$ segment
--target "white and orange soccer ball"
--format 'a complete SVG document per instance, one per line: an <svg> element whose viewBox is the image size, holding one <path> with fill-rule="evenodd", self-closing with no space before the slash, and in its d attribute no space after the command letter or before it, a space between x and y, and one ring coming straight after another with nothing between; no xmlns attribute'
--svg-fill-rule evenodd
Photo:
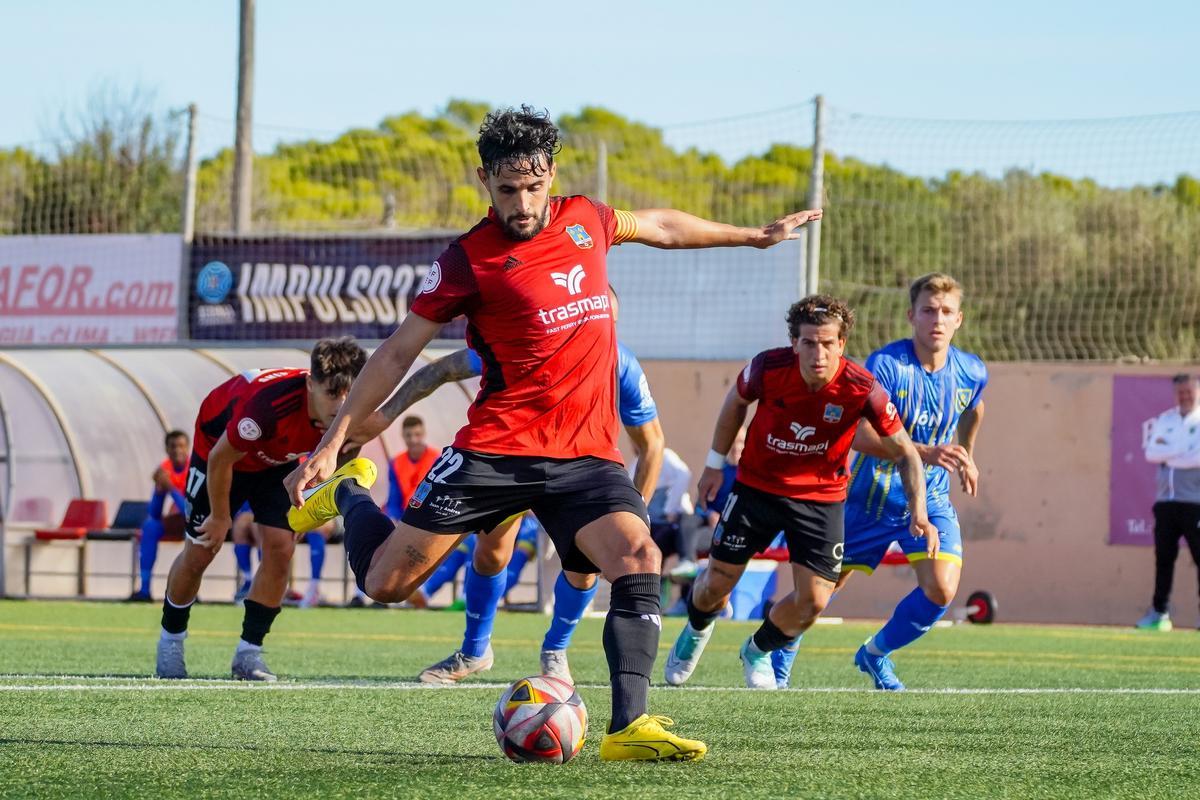
<svg viewBox="0 0 1200 800"><path fill-rule="evenodd" d="M532 676L515 681L500 697L493 715L493 725L496 738L504 754L515 762L565 763L580 752L584 744L587 726L587 713L583 701L572 685L558 678L547 676Z"/></svg>

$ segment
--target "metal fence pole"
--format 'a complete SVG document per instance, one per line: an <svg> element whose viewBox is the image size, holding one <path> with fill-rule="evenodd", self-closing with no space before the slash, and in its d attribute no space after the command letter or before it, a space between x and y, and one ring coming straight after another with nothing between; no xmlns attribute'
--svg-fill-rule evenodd
<svg viewBox="0 0 1200 800"><path fill-rule="evenodd" d="M807 198L807 208L820 208L823 201L824 146L823 135L824 113L824 100L822 95L816 95L814 102L814 130L809 190ZM807 223L805 294L813 294L819 290L819 272L821 221Z"/></svg>
<svg viewBox="0 0 1200 800"><path fill-rule="evenodd" d="M182 238L177 320L178 339L185 340L190 338L188 307L190 276L190 253L195 229L197 170L196 140L197 126L197 105L193 103L187 107L188 121L186 148L181 232Z"/></svg>
<svg viewBox="0 0 1200 800"><path fill-rule="evenodd" d="M597 154L597 166L596 199L603 203L607 203L608 179L608 155L606 142L602 140L598 143Z"/></svg>
<svg viewBox="0 0 1200 800"><path fill-rule="evenodd" d="M255 0L240 0L240 26L235 147L234 177L232 191L232 226L236 234L248 233L251 225L252 183L253 163L252 130L254 58L254 34Z"/></svg>

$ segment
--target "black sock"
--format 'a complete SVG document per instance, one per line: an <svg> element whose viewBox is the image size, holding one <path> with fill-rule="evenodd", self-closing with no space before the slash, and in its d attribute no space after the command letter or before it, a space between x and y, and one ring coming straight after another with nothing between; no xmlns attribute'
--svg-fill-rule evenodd
<svg viewBox="0 0 1200 800"><path fill-rule="evenodd" d="M344 518L344 545L358 588L365 592L365 579L375 552L393 532L395 524L375 503L368 490L362 487L355 480L343 480L335 491L335 501Z"/></svg>
<svg viewBox="0 0 1200 800"><path fill-rule="evenodd" d="M764 652L770 652L781 648L789 644L795 637L785 633L767 617L763 621L760 627L753 635L754 645Z"/></svg>
<svg viewBox="0 0 1200 800"><path fill-rule="evenodd" d="M708 612L699 610L694 604L693 600L693 596L695 592L695 583L692 583L692 590L688 593L687 604L687 614L691 627L695 630L699 631L708 628L719 615L721 610Z"/></svg>
<svg viewBox="0 0 1200 800"><path fill-rule="evenodd" d="M261 647L265 636L269 631L274 620L280 612L280 607L268 607L247 598L244 602L244 618L241 638L248 643Z"/></svg>
<svg viewBox="0 0 1200 800"><path fill-rule="evenodd" d="M161 624L163 629L171 634L179 634L187 630L192 602L181 608L174 606L165 596Z"/></svg>
<svg viewBox="0 0 1200 800"><path fill-rule="evenodd" d="M612 583L609 609L604 626L602 640L609 667L612 690L612 718L607 732L620 731L647 711L649 685L661 633L660 604L660 576L653 573L625 575Z"/></svg>

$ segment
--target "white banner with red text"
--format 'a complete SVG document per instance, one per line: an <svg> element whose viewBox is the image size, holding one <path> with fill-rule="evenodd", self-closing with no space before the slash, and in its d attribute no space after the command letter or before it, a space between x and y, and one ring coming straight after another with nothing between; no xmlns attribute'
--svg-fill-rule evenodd
<svg viewBox="0 0 1200 800"><path fill-rule="evenodd" d="M94 344L175 342L178 338L178 310L182 239L179 234L126 235L94 235L0 236L0 344Z"/></svg>

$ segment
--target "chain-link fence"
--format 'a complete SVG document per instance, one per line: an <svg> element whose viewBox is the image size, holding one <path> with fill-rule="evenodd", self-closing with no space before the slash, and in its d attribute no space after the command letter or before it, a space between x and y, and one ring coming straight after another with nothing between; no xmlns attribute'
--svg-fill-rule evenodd
<svg viewBox="0 0 1200 800"><path fill-rule="evenodd" d="M862 324L851 345L858 354L906 332L907 282L931 269L951 272L965 283L967 320L960 343L993 359L1194 359L1200 355L1200 180L1200 113L1076 122L978 122L890 119L833 110L824 124L826 217L821 240L821 288L846 297L859 307ZM387 118L374 128L332 133L256 127L255 141L282 141L254 159L252 226L255 233L336 233L466 229L485 213L488 201L476 178L475 135L486 106L454 101L435 117L407 114ZM757 225L805 205L812 165L813 106L809 102L757 115L654 128L593 108L557 118L565 134L557 192L597 194L619 208L673 207L731 223ZM184 189L183 120L177 115L65 140L0 149L0 234L180 231ZM197 122L196 231L230 231L234 122L201 114Z"/></svg>

